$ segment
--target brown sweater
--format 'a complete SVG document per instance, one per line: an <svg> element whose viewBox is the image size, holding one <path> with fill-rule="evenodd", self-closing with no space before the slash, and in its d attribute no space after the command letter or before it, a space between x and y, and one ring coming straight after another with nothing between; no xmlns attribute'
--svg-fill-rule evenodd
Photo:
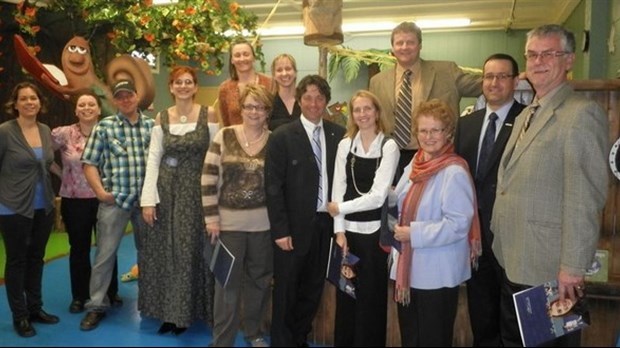
<svg viewBox="0 0 620 348"><path fill-rule="evenodd" d="M220 84L218 93L221 122L222 121L224 127L242 123L241 110L241 106L239 103L239 98L240 96L238 86L238 81L236 80L227 79ZM271 87L271 78L261 74L257 74L258 78L258 83L264 86L269 90Z"/></svg>

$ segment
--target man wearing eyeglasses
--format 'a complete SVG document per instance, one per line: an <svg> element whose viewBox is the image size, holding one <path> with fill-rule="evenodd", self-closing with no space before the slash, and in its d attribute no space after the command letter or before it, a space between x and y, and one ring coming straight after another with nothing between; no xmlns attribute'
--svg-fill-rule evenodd
<svg viewBox="0 0 620 348"><path fill-rule="evenodd" d="M491 248L493 236L490 226L493 205L495 200L495 193L499 161L512 131L515 119L525 106L515 101L514 92L519 82L519 73L518 64L511 55L496 53L487 58L483 67L482 89L486 102L485 107L466 116L459 118L455 134L455 151L467 161L470 169L471 175L475 180L482 238L482 252L477 270L472 270L472 276L467 282L467 293L469 314L475 347L496 347L501 346L499 321L500 317L500 302L501 272Z"/></svg>
<svg viewBox="0 0 620 348"><path fill-rule="evenodd" d="M517 119L501 160L498 172L496 198L493 210L491 228L495 236L493 250L503 270L501 296L501 333L503 346L518 346L522 345L512 294L557 278L560 300L570 298L574 303L578 297L584 296L584 273L592 262L599 237L601 212L606 200L608 176L605 162L608 133L608 118L597 103L576 94L567 82L567 72L572 68L575 58L575 39L572 33L557 25L545 25L528 32L526 44L526 74L536 93L533 103L523 111ZM580 347L581 334L577 331L550 341L547 346Z"/></svg>

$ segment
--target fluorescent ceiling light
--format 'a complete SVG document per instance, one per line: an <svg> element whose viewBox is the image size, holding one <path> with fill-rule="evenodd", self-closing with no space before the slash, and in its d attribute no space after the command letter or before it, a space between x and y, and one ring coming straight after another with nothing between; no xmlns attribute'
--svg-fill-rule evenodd
<svg viewBox="0 0 620 348"><path fill-rule="evenodd" d="M456 18L454 19L448 19L426 20L419 20L415 22L419 27L423 29L440 28L444 28L465 27L471 25L471 20L468 18Z"/></svg>
<svg viewBox="0 0 620 348"><path fill-rule="evenodd" d="M367 22L343 23L342 28L343 33L375 32L390 31L400 23L386 21L388 22ZM421 20L414 21L421 29L449 28L464 27L471 25L471 20L467 18L457 18L453 19ZM276 27L262 28L258 30L261 36L294 36L301 35L305 32L305 28L302 26L278 26Z"/></svg>

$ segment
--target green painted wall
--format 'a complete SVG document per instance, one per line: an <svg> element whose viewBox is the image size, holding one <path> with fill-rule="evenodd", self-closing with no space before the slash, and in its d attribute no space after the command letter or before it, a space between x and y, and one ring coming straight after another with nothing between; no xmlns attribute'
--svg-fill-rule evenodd
<svg viewBox="0 0 620 348"><path fill-rule="evenodd" d="M620 77L620 53L615 51L620 48L620 0L582 0L563 25L575 33L577 42L576 60L573 71L573 79L604 79ZM521 72L525 69L523 55L527 30L505 31L446 31L424 32L423 37L422 59L451 60L462 66L480 69L486 57L494 53L501 52L510 54L518 61ZM263 48L267 65L266 74L270 75L269 68L272 58L285 51L296 57L300 77L318 72L319 53L317 48L304 45L301 37L292 39L263 39ZM349 83L345 82L342 76L337 76L331 81L332 91L332 101L348 101L351 95L358 89L367 88L368 72L363 66L357 79ZM389 49L389 33L379 35L346 35L343 45L349 48L363 50L372 48ZM166 68L162 67L156 76L157 94L154 106L157 111L169 105L173 102L168 93ZM228 75L226 70L221 76L209 76L200 73L200 86L218 86ZM587 52L581 52L584 28L590 29L590 46ZM472 99L464 99L461 104L461 108L473 103Z"/></svg>
<svg viewBox="0 0 620 348"><path fill-rule="evenodd" d="M423 39L422 58L432 60L451 60L462 66L474 68L481 68L486 57L494 53L501 52L511 54L518 62L522 71L524 67L523 53L526 31L472 31L468 32L450 31L423 33ZM263 49L267 65L266 74L271 75L269 70L272 59L277 55L284 52L292 54L297 59L298 77L318 73L319 48L304 46L302 38L294 39L263 39ZM367 69L363 66L357 79L349 83L345 82L342 76L338 76L331 81L332 91L332 101L348 101L355 90L367 88L368 76ZM343 45L350 48L362 50L371 48L384 49L390 49L390 34L379 35L346 37ZM157 96L155 102L155 111L166 107L172 103L167 86L167 69L161 66L159 74L155 74L157 89ZM219 76L208 76L202 73L199 80L201 86L216 86L228 77L227 71ZM462 102L462 107L471 104L472 100Z"/></svg>

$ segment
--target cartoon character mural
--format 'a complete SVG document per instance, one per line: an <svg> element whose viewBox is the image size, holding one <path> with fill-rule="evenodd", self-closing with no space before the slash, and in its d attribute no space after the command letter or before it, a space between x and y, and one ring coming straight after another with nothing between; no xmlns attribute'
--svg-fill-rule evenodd
<svg viewBox="0 0 620 348"><path fill-rule="evenodd" d="M41 63L28 49L26 43L20 35L14 35L14 44L18 60L23 68L45 87L60 99L67 100L82 89L90 88L104 100L103 114L111 114L115 111L109 102L112 97L110 89L106 84L97 77L92 59L89 42L83 37L75 36L68 41L63 50L61 58L62 70L55 66ZM108 63L106 69L106 80L111 85L118 80L127 79L134 81L140 99L139 108L146 109L152 104L155 94L154 78L147 63L143 60L126 55L121 55Z"/></svg>

